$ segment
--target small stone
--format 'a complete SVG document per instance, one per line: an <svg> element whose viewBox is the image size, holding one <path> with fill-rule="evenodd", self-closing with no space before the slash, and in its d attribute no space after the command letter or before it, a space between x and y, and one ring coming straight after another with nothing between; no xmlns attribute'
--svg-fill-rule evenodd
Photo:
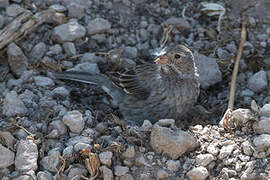
<svg viewBox="0 0 270 180"><path fill-rule="evenodd" d="M95 34L90 37L98 43L105 43L107 39L105 35L106 34Z"/></svg>
<svg viewBox="0 0 270 180"><path fill-rule="evenodd" d="M218 48L217 50L217 54L219 59L227 59L229 57L229 53L225 50L221 48Z"/></svg>
<svg viewBox="0 0 270 180"><path fill-rule="evenodd" d="M72 18L76 18L80 19L85 16L85 7L76 3L71 3L68 8L68 16Z"/></svg>
<svg viewBox="0 0 270 180"><path fill-rule="evenodd" d="M28 111L21 99L20 99L15 91L10 91L12 92L7 93L4 100L3 107L3 114L7 116L25 115L27 112Z"/></svg>
<svg viewBox="0 0 270 180"><path fill-rule="evenodd" d="M173 171L178 171L180 167L180 161L178 160L168 160L166 163L166 164L168 168L168 170Z"/></svg>
<svg viewBox="0 0 270 180"><path fill-rule="evenodd" d="M256 73L251 77L248 80L248 88L252 90L254 92L258 93L262 91L267 88L267 76L265 71L262 70Z"/></svg>
<svg viewBox="0 0 270 180"><path fill-rule="evenodd" d="M71 111L67 112L67 113L63 118L62 120L64 124L68 126L71 131L71 132L75 133L79 133L83 130L85 123L84 119L82 118L82 114L78 111L76 110Z"/></svg>
<svg viewBox="0 0 270 180"><path fill-rule="evenodd" d="M37 167L37 162L39 153L38 152L37 145L31 140L20 140L17 146L17 150L15 160L15 166L16 170L21 171L23 171L36 170L38 166Z"/></svg>
<svg viewBox="0 0 270 180"><path fill-rule="evenodd" d="M69 70L74 71L82 71L87 72L91 74L100 74L100 71L97 64L95 63L90 63L86 62L84 63L78 64L73 68Z"/></svg>
<svg viewBox="0 0 270 180"><path fill-rule="evenodd" d="M120 61L120 66L125 69L128 69L133 68L137 65L136 64L133 60L126 58L121 58Z"/></svg>
<svg viewBox="0 0 270 180"><path fill-rule="evenodd" d="M136 59L138 55L138 51L136 47L127 46L124 48L123 55L123 56L130 59L134 59L135 60Z"/></svg>
<svg viewBox="0 0 270 180"><path fill-rule="evenodd" d="M70 42L65 42L63 45L64 50L68 57L69 56L75 56L76 54L76 49L74 43Z"/></svg>
<svg viewBox="0 0 270 180"><path fill-rule="evenodd" d="M204 167L208 166L215 158L212 154L199 154L196 158L196 164L197 164Z"/></svg>
<svg viewBox="0 0 270 180"><path fill-rule="evenodd" d="M40 180L53 180L52 175L48 172L43 171L39 171L37 174L37 179Z"/></svg>
<svg viewBox="0 0 270 180"><path fill-rule="evenodd" d="M102 164L106 165L110 167L111 166L113 153L109 151L105 151L107 152L102 152L99 154L99 158Z"/></svg>
<svg viewBox="0 0 270 180"><path fill-rule="evenodd" d="M253 127L254 132L260 134L270 134L270 117L263 117L258 121L254 122Z"/></svg>
<svg viewBox="0 0 270 180"><path fill-rule="evenodd" d="M52 90L52 96L56 98L58 97L62 97L63 99L67 99L65 98L69 97L70 93L69 92L66 88L62 86L63 87L58 87Z"/></svg>
<svg viewBox="0 0 270 180"><path fill-rule="evenodd" d="M14 165L14 158L15 156L14 152L10 151L9 149L5 147L0 144L0 168L6 168L12 165L13 163Z"/></svg>
<svg viewBox="0 0 270 180"><path fill-rule="evenodd" d="M270 104L265 104L260 110L260 114L261 116L270 117Z"/></svg>
<svg viewBox="0 0 270 180"><path fill-rule="evenodd" d="M113 180L114 179L112 170L105 166L101 166L100 168L103 174L103 179L106 180Z"/></svg>
<svg viewBox="0 0 270 180"><path fill-rule="evenodd" d="M89 137L79 136L74 136L76 137L69 138L67 142L67 146L73 146L78 143L92 144L91 143L93 142L93 139Z"/></svg>
<svg viewBox="0 0 270 180"><path fill-rule="evenodd" d="M85 28L77 22L75 21L73 21L71 22L57 26L54 28L53 33L53 37L57 42L61 43L71 41L69 42L74 41L81 38L85 36L86 32Z"/></svg>
<svg viewBox="0 0 270 180"><path fill-rule="evenodd" d="M107 32L111 28L111 24L108 20L101 18L97 18L89 22L88 26L87 24L88 35L91 35L101 33Z"/></svg>
<svg viewBox="0 0 270 180"><path fill-rule="evenodd" d="M60 3L63 3L63 5L68 6L72 4L72 3L76 3L77 4L85 7L86 8L90 8L93 2L88 0L64 0Z"/></svg>
<svg viewBox="0 0 270 180"><path fill-rule="evenodd" d="M246 141L241 144L242 146L243 151L245 155L251 156L253 152L252 147L251 149L252 146L250 142L248 141Z"/></svg>
<svg viewBox="0 0 270 180"><path fill-rule="evenodd" d="M195 138L188 133L179 129L175 130L174 131L170 129L165 127L161 127L158 125L154 125L151 135L151 138L150 143L153 149L154 149L159 152L164 152L164 153L169 155L172 159L176 159L186 152L194 150L198 145L198 143Z"/></svg>
<svg viewBox="0 0 270 180"><path fill-rule="evenodd" d="M228 146L223 146L220 151L220 154L218 156L219 159L224 159L230 156L235 147L235 145L226 145Z"/></svg>
<svg viewBox="0 0 270 180"><path fill-rule="evenodd" d="M35 61L40 61L41 59L47 51L47 47L45 43L41 42L37 44L36 44L32 50L30 54L30 57Z"/></svg>
<svg viewBox="0 0 270 180"><path fill-rule="evenodd" d="M153 126L151 122L148 120L144 120L144 121L141 127L141 130L145 132L150 132Z"/></svg>
<svg viewBox="0 0 270 180"><path fill-rule="evenodd" d="M121 175L120 180L133 180L135 179L131 176L133 175L127 174L126 174L122 176Z"/></svg>
<svg viewBox="0 0 270 180"><path fill-rule="evenodd" d="M26 71L28 64L27 59L23 52L15 43L10 43L12 44L9 44L7 49L8 61L10 67L12 72L16 74L16 76L18 76L22 75L24 71Z"/></svg>
<svg viewBox="0 0 270 180"><path fill-rule="evenodd" d="M114 174L117 176L122 176L129 172L129 168L124 166L123 166L118 165L114 166Z"/></svg>
<svg viewBox="0 0 270 180"><path fill-rule="evenodd" d="M129 145L131 146L128 146L126 150L122 153L122 156L125 158L134 158L136 153L135 150L135 149L133 145Z"/></svg>
<svg viewBox="0 0 270 180"><path fill-rule="evenodd" d="M56 121L52 121L50 124L50 128L53 129L57 129L57 131L58 131L60 135L65 135L67 133L67 129L64 123L62 122L64 121L58 120L54 120Z"/></svg>
<svg viewBox="0 0 270 180"><path fill-rule="evenodd" d="M60 156L61 156L60 152L53 149L49 151L48 156L43 157L40 162L41 166L45 169L51 172L57 172L57 169L61 163L61 161Z"/></svg>
<svg viewBox="0 0 270 180"><path fill-rule="evenodd" d="M167 26L172 25L177 28L180 32L185 31L189 31L191 28L190 24L185 20L182 18L170 17L172 18L167 19L166 21L162 23L162 26Z"/></svg>
<svg viewBox="0 0 270 180"><path fill-rule="evenodd" d="M221 72L215 58L211 58L198 53L199 52L195 52L194 54L194 58L196 65L197 63L199 78L200 84L202 88L207 89L208 87L213 85L221 81L222 79Z"/></svg>
<svg viewBox="0 0 270 180"><path fill-rule="evenodd" d="M253 143L257 148L269 148L270 146L270 135L268 134L262 134L254 138Z"/></svg>
<svg viewBox="0 0 270 180"><path fill-rule="evenodd" d="M74 167L70 169L68 175L68 179L72 179L76 180L75 177L76 176L77 176L79 180L81 176L87 176L88 171L84 168L82 167Z"/></svg>
<svg viewBox="0 0 270 180"><path fill-rule="evenodd" d="M237 50L237 48L234 41L232 41L232 42L226 45L226 49L231 53L236 54Z"/></svg>
<svg viewBox="0 0 270 180"><path fill-rule="evenodd" d="M143 29L140 29L139 33L140 41L143 42L147 41L148 39L148 31L147 30L142 28Z"/></svg>
<svg viewBox="0 0 270 180"><path fill-rule="evenodd" d="M51 78L40 76L35 76L34 79L36 85L42 87L50 87L55 85L53 80Z"/></svg>
<svg viewBox="0 0 270 180"><path fill-rule="evenodd" d="M161 180L167 178L169 175L165 170L161 169L160 168L157 172L156 178L158 179L156 180Z"/></svg>
<svg viewBox="0 0 270 180"><path fill-rule="evenodd" d="M62 48L59 44L55 44L57 45L54 45L50 47L49 46L49 51L51 51L53 55L58 55L62 53Z"/></svg>
<svg viewBox="0 0 270 180"><path fill-rule="evenodd" d="M15 145L16 140L13 136L9 131L0 131L0 135L2 143L3 142L5 142L5 146L7 146L9 148L14 148L14 143Z"/></svg>
<svg viewBox="0 0 270 180"><path fill-rule="evenodd" d="M5 8L5 7L9 6L9 0L0 0L0 8Z"/></svg>
<svg viewBox="0 0 270 180"><path fill-rule="evenodd" d="M194 168L187 173L188 178L191 180L205 180L209 175L208 170L204 167L197 167L195 168Z"/></svg>
<svg viewBox="0 0 270 180"><path fill-rule="evenodd" d="M6 11L7 15L11 17L15 17L20 14L24 12L25 10L26 12L26 10L17 4L11 4L11 5L7 7Z"/></svg>
<svg viewBox="0 0 270 180"><path fill-rule="evenodd" d="M61 12L59 13L67 11L67 8L65 6L58 4L54 4L52 5L48 8L53 9L57 12Z"/></svg>
<svg viewBox="0 0 270 180"><path fill-rule="evenodd" d="M175 120L173 119L162 119L160 120L159 120L157 124L160 126L167 127L173 126L172 127L175 125Z"/></svg>
<svg viewBox="0 0 270 180"><path fill-rule="evenodd" d="M140 153L137 157L136 156L135 162L137 166L145 166L149 167L152 166L148 163L143 154Z"/></svg>

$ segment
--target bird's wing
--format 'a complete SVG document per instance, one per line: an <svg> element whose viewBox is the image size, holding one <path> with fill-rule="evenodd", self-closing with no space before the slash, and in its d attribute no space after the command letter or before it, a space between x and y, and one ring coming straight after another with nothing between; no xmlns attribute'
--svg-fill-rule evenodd
<svg viewBox="0 0 270 180"><path fill-rule="evenodd" d="M141 73L141 69L139 72L137 69L129 69L122 72L116 72L107 74L109 75L109 76L116 85L124 90L126 93L139 99L146 99L150 95L151 87L147 86L148 83L146 81L143 76L144 73Z"/></svg>

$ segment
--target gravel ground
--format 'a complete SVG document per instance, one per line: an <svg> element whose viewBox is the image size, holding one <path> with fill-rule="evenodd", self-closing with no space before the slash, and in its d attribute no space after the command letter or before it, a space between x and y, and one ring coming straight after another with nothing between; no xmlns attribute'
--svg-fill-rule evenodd
<svg viewBox="0 0 270 180"><path fill-rule="evenodd" d="M130 180L173 179L182 180L186 179L195 180L239 179L246 180L270 179L270 25L269 2L265 0L241 0L217 1L220 11L215 11L218 16L210 16L203 9L203 1L153 0L45 0L0 0L0 38L5 27L21 14L30 11L34 14L50 8L55 10L61 19L56 22L52 21L43 23L30 32L3 47L0 53L0 179L29 180L33 179L44 180L83 179ZM133 67L142 61L152 61L154 52L161 46L165 32L172 27L165 44L184 44L193 51L200 75L201 91L199 99L189 119L182 123L172 119L163 119L153 125L147 120L140 126L126 126L116 105L102 89L96 86L54 79L51 72L70 69L82 70L97 74L114 69L113 62L119 61L121 68ZM238 74L234 116L239 127L230 131L225 130L220 122L227 107L232 71L240 40L241 26L241 9L247 7L248 20L248 36L243 48L243 53ZM219 30L218 15L225 10ZM254 99L260 108L256 110L251 104Z"/></svg>

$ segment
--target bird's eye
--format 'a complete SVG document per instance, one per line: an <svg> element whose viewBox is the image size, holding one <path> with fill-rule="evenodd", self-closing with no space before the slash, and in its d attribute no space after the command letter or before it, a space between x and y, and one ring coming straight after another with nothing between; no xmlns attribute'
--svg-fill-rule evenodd
<svg viewBox="0 0 270 180"><path fill-rule="evenodd" d="M175 54L174 58L175 57L177 59L179 59L181 56L179 54Z"/></svg>

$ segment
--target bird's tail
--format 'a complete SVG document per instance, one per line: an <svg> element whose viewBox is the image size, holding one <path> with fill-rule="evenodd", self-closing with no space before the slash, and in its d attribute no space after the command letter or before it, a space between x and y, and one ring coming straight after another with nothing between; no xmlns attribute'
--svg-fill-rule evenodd
<svg viewBox="0 0 270 180"><path fill-rule="evenodd" d="M122 90L114 85L112 81L106 76L102 74L92 74L87 72L71 71L65 71L67 72L63 72L53 73L54 77L58 79L70 80L80 82L96 85L100 86L105 92L113 98L116 102L117 104L123 98L123 94L124 94Z"/></svg>

